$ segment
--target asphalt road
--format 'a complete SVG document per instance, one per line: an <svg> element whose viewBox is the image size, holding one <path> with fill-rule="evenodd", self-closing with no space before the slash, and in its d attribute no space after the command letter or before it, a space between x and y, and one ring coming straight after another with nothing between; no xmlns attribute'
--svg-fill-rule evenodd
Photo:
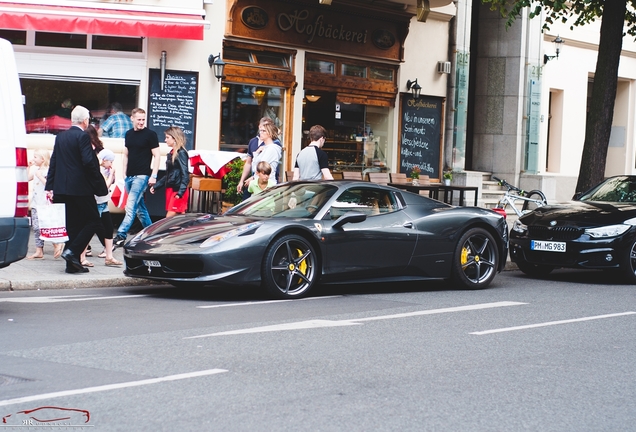
<svg viewBox="0 0 636 432"><path fill-rule="evenodd" d="M605 431L634 430L636 381L632 363L636 353L636 288L632 285L606 284L612 276L599 272L559 271L549 280L532 280L515 271L500 274L488 290L471 292L447 290L442 284L414 284L323 287L319 296L304 300L274 302L262 300L257 292L182 292L170 287L143 287L46 291L0 292L0 416L8 416L1 430L24 430L23 421L69 417L47 425L110 431ZM41 407L56 407L23 413Z"/></svg>

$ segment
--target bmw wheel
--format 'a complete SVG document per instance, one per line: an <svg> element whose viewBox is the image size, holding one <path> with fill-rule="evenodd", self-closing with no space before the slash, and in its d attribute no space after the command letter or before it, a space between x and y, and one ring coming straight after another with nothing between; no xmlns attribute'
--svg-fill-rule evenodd
<svg viewBox="0 0 636 432"><path fill-rule="evenodd" d="M472 228L462 235L455 249L451 266L451 281L456 285L463 289L482 289L487 287L493 280L497 272L499 251L496 243L493 237L485 230L481 228Z"/></svg>
<svg viewBox="0 0 636 432"><path fill-rule="evenodd" d="M620 266L620 270L621 270L627 282L634 284L636 283L636 242L632 242L626 253Z"/></svg>
<svg viewBox="0 0 636 432"><path fill-rule="evenodd" d="M317 256L310 242L301 236L293 234L288 234L277 239L267 248L262 265L262 283L271 296L281 299L298 298L305 297L319 279L319 270L317 264Z"/></svg>

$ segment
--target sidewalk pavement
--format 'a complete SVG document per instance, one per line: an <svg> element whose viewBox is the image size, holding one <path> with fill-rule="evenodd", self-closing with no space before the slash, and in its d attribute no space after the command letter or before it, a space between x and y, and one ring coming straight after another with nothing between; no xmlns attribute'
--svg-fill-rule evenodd
<svg viewBox="0 0 636 432"><path fill-rule="evenodd" d="M66 264L62 258L53 259L53 244L45 241L44 252L44 259L29 260L25 258L4 268L0 269L0 291L50 289L106 287L114 287L140 285L147 285L149 281L124 276L123 272L125 265L117 267L105 266L104 259L96 256L102 252L103 247L95 235L91 242L93 256L86 259L93 263L95 267L90 267L88 273L67 274L65 270ZM27 256L31 255L35 250L33 235L31 234ZM118 260L124 262L123 251L120 247L114 253L114 257Z"/></svg>

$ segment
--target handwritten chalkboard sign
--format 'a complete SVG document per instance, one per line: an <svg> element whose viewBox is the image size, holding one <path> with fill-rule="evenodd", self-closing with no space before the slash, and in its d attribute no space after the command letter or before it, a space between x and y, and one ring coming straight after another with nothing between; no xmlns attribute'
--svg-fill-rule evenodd
<svg viewBox="0 0 636 432"><path fill-rule="evenodd" d="M157 133L160 143L165 137L164 131L171 126L178 126L182 128L186 137L186 146L188 150L194 149L195 129L198 86L198 72L191 72L166 70L163 91L161 89L160 69L149 69L149 96L147 122L147 127Z"/></svg>
<svg viewBox="0 0 636 432"><path fill-rule="evenodd" d="M442 121L443 98L426 96L421 96L417 99L411 96L403 94L401 99L399 150L399 172L409 175L415 166L419 167L422 175L427 175L431 178L440 178L442 161L441 156L442 143L441 139Z"/></svg>

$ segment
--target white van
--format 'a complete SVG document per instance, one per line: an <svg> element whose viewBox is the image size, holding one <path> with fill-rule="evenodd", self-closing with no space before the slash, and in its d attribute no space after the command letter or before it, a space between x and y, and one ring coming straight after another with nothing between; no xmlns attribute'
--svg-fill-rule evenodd
<svg viewBox="0 0 636 432"><path fill-rule="evenodd" d="M28 250L29 236L31 235L30 222L28 215L28 161L26 143L26 135L23 102L19 79L12 44L6 40L0 38L0 132L0 190L0 268L4 267L25 257Z"/></svg>

